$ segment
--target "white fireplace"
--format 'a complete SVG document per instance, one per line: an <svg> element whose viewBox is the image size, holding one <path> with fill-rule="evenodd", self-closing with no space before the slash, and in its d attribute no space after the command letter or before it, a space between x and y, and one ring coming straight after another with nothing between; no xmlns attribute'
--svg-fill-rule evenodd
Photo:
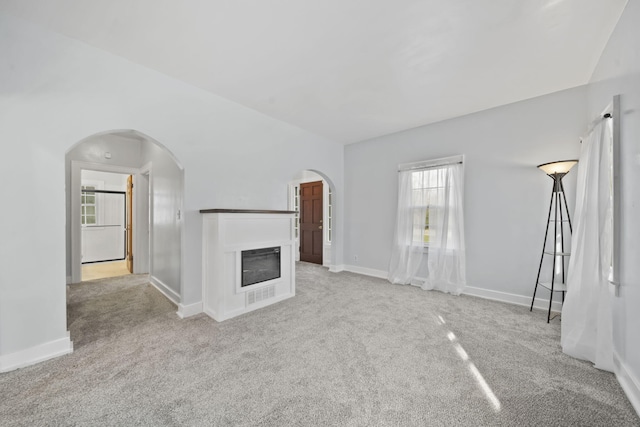
<svg viewBox="0 0 640 427"><path fill-rule="evenodd" d="M248 210L209 209L200 211L203 215L203 311L219 322L275 303L294 296L295 292L295 262L294 211L268 211Z"/></svg>

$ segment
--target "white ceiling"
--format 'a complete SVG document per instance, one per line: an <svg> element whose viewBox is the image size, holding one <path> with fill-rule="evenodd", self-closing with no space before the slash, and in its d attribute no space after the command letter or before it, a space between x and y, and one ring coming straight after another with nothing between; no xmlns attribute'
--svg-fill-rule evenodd
<svg viewBox="0 0 640 427"><path fill-rule="evenodd" d="M339 142L350 143L581 85L586 84L627 0L232 0L0 0L0 10L33 22L154 69L284 121Z"/></svg>

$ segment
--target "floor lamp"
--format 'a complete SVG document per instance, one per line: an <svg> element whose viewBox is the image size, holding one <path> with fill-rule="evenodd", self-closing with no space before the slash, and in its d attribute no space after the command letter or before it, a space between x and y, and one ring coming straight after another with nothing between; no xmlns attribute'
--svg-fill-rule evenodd
<svg viewBox="0 0 640 427"><path fill-rule="evenodd" d="M562 292L562 302L564 302L565 293L567 289L566 285L565 262L571 254L565 251L565 239L564 235L566 230L565 223L568 225L569 239L572 232L572 227L567 205L562 179L578 161L574 160L564 160L537 165L540 169L553 179L553 188L550 202L546 229L540 262L530 310L532 311L538 286L542 286L550 291L547 323L549 323L552 303L554 292ZM543 263L548 256L552 257L552 269L550 282L540 280ZM548 235L552 224L553 226L553 245L552 249L547 249ZM561 280L558 284L555 276L561 273ZM552 219L552 210L554 213Z"/></svg>

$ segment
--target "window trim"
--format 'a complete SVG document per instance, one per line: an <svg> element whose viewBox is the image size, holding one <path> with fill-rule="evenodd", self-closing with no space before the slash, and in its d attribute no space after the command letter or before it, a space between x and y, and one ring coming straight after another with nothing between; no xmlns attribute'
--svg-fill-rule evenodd
<svg viewBox="0 0 640 427"><path fill-rule="evenodd" d="M398 171L404 171L426 169L431 169L450 165L459 163L460 164L464 164L464 155L457 155L453 156L426 160L415 162L399 164L398 167Z"/></svg>

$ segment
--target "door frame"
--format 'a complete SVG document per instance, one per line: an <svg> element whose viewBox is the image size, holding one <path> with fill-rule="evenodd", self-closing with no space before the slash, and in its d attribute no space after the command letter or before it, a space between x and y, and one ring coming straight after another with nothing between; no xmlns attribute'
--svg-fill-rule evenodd
<svg viewBox="0 0 640 427"><path fill-rule="evenodd" d="M335 224L335 191L331 183L325 177L314 171L310 171L317 175L317 178L296 179L289 182L288 187L289 198L288 203L290 210L295 210L295 187L300 187L300 184L318 181L322 181L323 185L323 262L322 266L329 267L333 266L333 260L334 242L328 240L328 234L329 230L328 225L329 193L330 189L334 195L333 208L333 221ZM300 233L295 239L295 249L296 251L295 260L300 262ZM335 236L335 227L333 233Z"/></svg>
<svg viewBox="0 0 640 427"><path fill-rule="evenodd" d="M125 245L125 261L127 269L130 273L133 273L133 241L134 223L137 228L137 222L134 217L133 212L133 199L135 194L133 190L134 185L133 180L133 175L127 175L126 189L125 194L125 231L126 229L125 238L126 236Z"/></svg>
<svg viewBox="0 0 640 427"><path fill-rule="evenodd" d="M326 231L324 228L325 211L324 207L325 203L325 196L324 189L327 187L323 180L316 180L312 181L299 183L299 211L298 215L299 221L298 225L299 233L299 246L300 260L322 265L325 257L325 249ZM306 249L311 252L305 252L305 260L303 260L302 246L302 240L305 240L305 245L310 244ZM311 205L307 206L310 212L305 208L305 201L311 201ZM315 191L320 187L320 195ZM305 190L311 191L305 196ZM317 206L316 202L320 202L320 206ZM317 213L321 214L317 219ZM319 242L316 241L319 234ZM310 222L305 221L310 218ZM301 188L305 185L305 189Z"/></svg>
<svg viewBox="0 0 640 427"><path fill-rule="evenodd" d="M153 197L151 185L152 179L152 167L150 162L140 168L138 174L134 176L134 239L133 243L134 263L134 273L137 274L147 273L151 274L152 268L151 264L152 260L150 253L152 247L152 217L153 213L151 209Z"/></svg>
<svg viewBox="0 0 640 427"><path fill-rule="evenodd" d="M71 222L70 226L71 238L71 272L70 283L78 283L82 280L81 265L81 256L82 248L81 235L82 231L80 213L81 199L80 195L81 185L81 170L88 170L134 175L134 186L142 180L141 173L150 174L151 166L147 164L141 168L87 162L71 160L71 175L70 196ZM145 239L140 234L139 227L134 227L133 248L133 254L145 254L141 257L134 257L134 273L141 273L148 272L149 248L150 250L149 239ZM145 216L140 214L140 200L143 196L148 200L151 189L146 185L146 193L143 185L133 193L133 210L134 224ZM147 222L147 230L151 229ZM144 262L146 257L146 268L146 272ZM150 211L150 204L146 206ZM147 212L147 221L150 216Z"/></svg>

